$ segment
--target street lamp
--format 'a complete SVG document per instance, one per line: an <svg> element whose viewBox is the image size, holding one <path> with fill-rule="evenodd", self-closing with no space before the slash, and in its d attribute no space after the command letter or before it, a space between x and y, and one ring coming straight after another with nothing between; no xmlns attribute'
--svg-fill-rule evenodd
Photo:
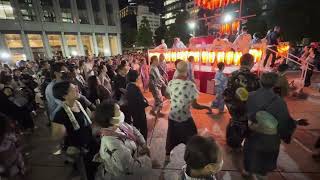
<svg viewBox="0 0 320 180"><path fill-rule="evenodd" d="M233 16L232 15L227 13L227 15L226 13L223 17L223 21L224 23L228 23L232 21L233 20Z"/></svg>
<svg viewBox="0 0 320 180"><path fill-rule="evenodd" d="M195 21L192 21L188 22L188 25L189 27L192 31L194 36L195 36L195 32L196 22Z"/></svg>
<svg viewBox="0 0 320 180"><path fill-rule="evenodd" d="M10 56L10 54L6 52L2 52L0 55L1 58L4 59L8 59Z"/></svg>
<svg viewBox="0 0 320 180"><path fill-rule="evenodd" d="M74 50L71 52L72 56L77 56L78 55L77 51Z"/></svg>

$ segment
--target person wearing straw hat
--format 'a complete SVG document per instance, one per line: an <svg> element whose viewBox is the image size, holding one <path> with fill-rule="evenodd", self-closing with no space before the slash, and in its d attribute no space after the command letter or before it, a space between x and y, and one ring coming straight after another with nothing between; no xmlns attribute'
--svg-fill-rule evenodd
<svg viewBox="0 0 320 180"><path fill-rule="evenodd" d="M166 162L170 161L170 154L173 149L178 145L183 142L185 145L192 136L197 134L197 129L196 127L190 111L190 105L194 108L199 110L206 109L211 113L212 112L210 107L198 104L197 100L199 93L195 84L191 81L187 79L188 66L185 61L182 61L177 64L177 70L176 68L177 75L176 79L171 80L168 84L166 97L171 100L171 105L169 115L167 136L166 143Z"/></svg>

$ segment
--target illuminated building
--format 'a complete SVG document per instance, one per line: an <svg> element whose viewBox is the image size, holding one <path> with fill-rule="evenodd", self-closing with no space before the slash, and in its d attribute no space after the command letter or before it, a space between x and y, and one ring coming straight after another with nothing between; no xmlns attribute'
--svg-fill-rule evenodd
<svg viewBox="0 0 320 180"><path fill-rule="evenodd" d="M49 59L54 56L61 55L67 57L73 55L90 55L94 54L107 56L114 55L121 53L120 30L119 9L117 0L28 0L1 0L0 5L0 53L6 53L10 54L10 59L14 61L24 59L28 59L32 60L41 58L45 59Z"/></svg>

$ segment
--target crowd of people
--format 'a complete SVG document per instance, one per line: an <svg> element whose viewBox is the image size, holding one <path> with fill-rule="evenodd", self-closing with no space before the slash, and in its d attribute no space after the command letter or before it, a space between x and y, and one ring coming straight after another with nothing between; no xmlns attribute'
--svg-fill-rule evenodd
<svg viewBox="0 0 320 180"><path fill-rule="evenodd" d="M48 124L51 128L52 138L62 143L61 149L75 165L83 164L82 174L89 179L129 179L149 173L151 168L160 166L156 159L150 155L150 150L146 142L149 136L147 123L146 108L152 106L150 114L156 117L163 117L162 109L165 98L170 100L170 110L168 118L168 126L165 150L165 161L169 163L172 150L181 143L186 144L184 159L187 165L182 168L181 179L215 179L215 174L221 170L223 163L222 153L218 145L212 137L203 137L198 135L196 126L190 109L205 110L212 114L212 109L218 109L220 113L225 113L225 104L231 116L226 132L227 144L232 151L240 153L242 148L244 157L242 172L243 176L251 176L257 179L265 179L268 172L275 170L281 142L290 143L291 137L297 125L307 125L307 120L295 120L290 116L284 97L288 95L288 81L285 75L288 65L284 64L279 65L277 72L266 72L259 77L250 70L254 64L254 56L245 53L240 60L240 69L232 73L230 77L223 75L224 63L217 63L218 70L215 77L215 83L216 97L209 106L199 104L197 100L200 94L196 85L193 69L194 57L175 61L175 72L173 78L169 79L167 72L167 66L164 55L152 56L149 64L147 55L143 53L130 53L109 58L93 57L74 57L66 59L60 58L53 61L21 61L14 66L1 64L0 82L1 86L0 97L1 112L0 117L0 174L7 177L22 176L26 173L26 169L22 153L19 149L17 141L19 136L34 132L36 128L34 121L38 108L44 108L48 117ZM313 47L305 50L304 57L311 62L317 54ZM149 90L153 96L154 104L150 105L143 93ZM306 85L311 82L307 80Z"/></svg>

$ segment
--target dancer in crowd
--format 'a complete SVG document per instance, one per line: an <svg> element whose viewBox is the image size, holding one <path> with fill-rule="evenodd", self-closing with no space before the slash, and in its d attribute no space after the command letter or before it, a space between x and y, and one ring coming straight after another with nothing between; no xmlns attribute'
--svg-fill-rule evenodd
<svg viewBox="0 0 320 180"><path fill-rule="evenodd" d="M277 94L281 97L287 97L289 94L289 84L288 79L286 75L286 73L289 67L287 64L282 64L278 66L278 75L279 77L277 83L275 84L274 91Z"/></svg>
<svg viewBox="0 0 320 180"><path fill-rule="evenodd" d="M128 103L128 107L129 113L132 118L133 124L140 132L144 137L145 140L147 140L148 129L147 126L147 120L145 110L145 108L149 106L148 102L144 96L143 95L139 87L138 86L138 80L139 74L138 72L134 70L130 70L128 74L127 73L127 78L128 84L126 89L127 91L127 95L126 95Z"/></svg>
<svg viewBox="0 0 320 180"><path fill-rule="evenodd" d="M251 68L253 67L254 61L254 57L249 54L244 54L240 59L240 70L233 72L231 76L228 80L227 87L224 92L225 102L229 111L231 118L228 126L226 132L227 141L227 145L234 149L239 149L247 132L248 121L246 113L246 106L245 106L248 96L248 92L257 90L260 86L258 77L254 74L250 72Z"/></svg>
<svg viewBox="0 0 320 180"><path fill-rule="evenodd" d="M267 34L267 38L266 36L267 41L267 45L266 56L264 60L264 67L265 67L269 59L270 55L272 55L272 59L271 62L270 67L274 67L274 64L276 59L277 45L279 44L280 40L280 27L275 25L274 30Z"/></svg>
<svg viewBox="0 0 320 180"><path fill-rule="evenodd" d="M149 89L151 92L154 99L154 105L150 113L153 115L157 116L158 115L163 116L163 114L160 114L163 106L163 101L161 92L161 88L164 86L166 86L164 81L159 71L158 67L159 63L158 58L157 56L152 56L151 59L151 64L149 84Z"/></svg>
<svg viewBox="0 0 320 180"><path fill-rule="evenodd" d="M248 32L248 28L244 26L243 28L242 26L242 30L241 33L236 39L233 43L233 48L237 51L239 51L243 53L244 54L249 52L250 46L252 39L251 35Z"/></svg>
<svg viewBox="0 0 320 180"><path fill-rule="evenodd" d="M193 136L187 143L184 155L184 159L186 164L183 168L181 176L181 180L216 180L215 175L222 169L223 163L222 153L220 149L215 140L211 137Z"/></svg>
<svg viewBox="0 0 320 180"><path fill-rule="evenodd" d="M219 69L215 75L215 93L216 97L215 101L212 102L211 107L219 110L219 113L223 113L224 111L224 106L225 106L223 93L227 86L228 79L227 78L223 73L224 68L225 66L223 62L221 62L217 64L218 69Z"/></svg>
<svg viewBox="0 0 320 180"><path fill-rule="evenodd" d="M178 145L183 142L185 145L192 136L197 134L197 129L196 127L190 111L190 105L194 108L199 110L206 109L211 113L211 109L210 107L198 104L197 100L199 93L197 89L195 84L191 81L187 79L188 66L186 62L182 61L177 64L177 77L169 82L167 90L167 98L170 98L171 105L169 115L167 135L166 144L166 156L165 160L170 162L170 154L173 149Z"/></svg>
<svg viewBox="0 0 320 180"><path fill-rule="evenodd" d="M187 75L188 80L193 81L191 82L195 82L194 71L193 64L195 60L194 61L194 56L189 56L188 59L188 64L187 62L188 66L188 70Z"/></svg>
<svg viewBox="0 0 320 180"><path fill-rule="evenodd" d="M161 39L161 44L154 49L167 49L167 46L164 39Z"/></svg>
<svg viewBox="0 0 320 180"><path fill-rule="evenodd" d="M247 112L249 120L249 132L244 144L244 175L253 175L257 179L267 179L267 173L268 173L277 168L277 160L279 153L281 140L288 144L297 125L308 125L308 121L304 120L295 121L290 116L286 103L283 98L274 93L273 88L278 80L278 75L275 73L264 73L261 77L261 88L254 92L251 92L248 98L247 105Z"/></svg>
<svg viewBox="0 0 320 180"><path fill-rule="evenodd" d="M160 54L159 59L159 64L158 68L161 75L167 84L168 80L167 67L167 66L164 54Z"/></svg>
<svg viewBox="0 0 320 180"><path fill-rule="evenodd" d="M145 59L143 58L141 61L140 74L143 87L144 92L146 92L148 90L149 80L149 68L147 64Z"/></svg>
<svg viewBox="0 0 320 180"><path fill-rule="evenodd" d="M181 38L176 37L175 39L174 37L174 43L173 41L172 49L180 49L187 48L184 44L180 39Z"/></svg>

